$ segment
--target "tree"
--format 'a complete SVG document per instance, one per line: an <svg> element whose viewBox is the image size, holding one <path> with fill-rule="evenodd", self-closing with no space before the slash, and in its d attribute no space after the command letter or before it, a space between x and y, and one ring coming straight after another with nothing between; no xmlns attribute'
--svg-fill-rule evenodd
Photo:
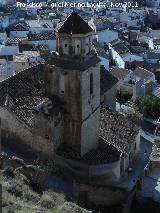
<svg viewBox="0 0 160 213"><path fill-rule="evenodd" d="M123 91L119 90L116 95L116 98L120 105L120 109L121 108L121 104L122 105L129 101L130 99L131 101L132 95L132 94L127 91Z"/></svg>
<svg viewBox="0 0 160 213"><path fill-rule="evenodd" d="M106 53L109 49L108 43L107 45L105 41L104 44L104 49Z"/></svg>
<svg viewBox="0 0 160 213"><path fill-rule="evenodd" d="M155 97L150 95L146 95L146 96L139 97L136 101L137 107L138 107L138 111L144 115L142 116L151 117L154 119L158 119L160 116L160 101L159 99Z"/></svg>

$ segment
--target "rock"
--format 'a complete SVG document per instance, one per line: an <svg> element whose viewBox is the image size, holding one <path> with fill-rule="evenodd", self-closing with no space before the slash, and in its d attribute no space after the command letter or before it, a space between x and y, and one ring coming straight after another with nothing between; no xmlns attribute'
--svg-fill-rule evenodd
<svg viewBox="0 0 160 213"><path fill-rule="evenodd" d="M26 177L31 178L35 176L36 176L37 171L35 167L36 166L31 165L27 165L23 167L23 173Z"/></svg>
<svg viewBox="0 0 160 213"><path fill-rule="evenodd" d="M13 168L14 169L19 168L17 167L25 166L25 164L24 160L14 156L10 159L11 161L11 165Z"/></svg>

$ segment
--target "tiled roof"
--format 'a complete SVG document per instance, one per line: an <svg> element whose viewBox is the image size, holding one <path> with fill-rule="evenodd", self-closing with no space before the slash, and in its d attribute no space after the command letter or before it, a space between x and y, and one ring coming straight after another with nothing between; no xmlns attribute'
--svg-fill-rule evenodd
<svg viewBox="0 0 160 213"><path fill-rule="evenodd" d="M80 162L86 164L91 165L95 165L111 163L118 161L121 154L121 152L119 151L113 146L106 143L105 143L103 139L99 138L98 145L96 148L92 149L88 152L82 157L81 157L79 153L75 152L75 151L68 147L63 144L58 148L57 153L57 154L69 159L80 160Z"/></svg>
<svg viewBox="0 0 160 213"><path fill-rule="evenodd" d="M43 66L41 63L40 65L32 67L19 73L16 75L11 77L4 81L0 84L0 106L4 107L9 108L9 110L16 114L23 121L30 126L32 126L33 111L32 108L43 100L44 96L43 95L43 85L44 83L42 79L43 79Z"/></svg>
<svg viewBox="0 0 160 213"><path fill-rule="evenodd" d="M137 67L133 72L133 74L141 78L142 79L147 79L153 76L153 73L143 68L139 67Z"/></svg>
<svg viewBox="0 0 160 213"><path fill-rule="evenodd" d="M101 89L101 94L103 94L114 86L118 81L118 79L111 74L111 73L107 71L103 68L101 68L100 76L101 78L99 79L101 79L100 83Z"/></svg>
<svg viewBox="0 0 160 213"><path fill-rule="evenodd" d="M115 111L111 111L111 110L104 107L101 107L100 115L101 115L100 119L100 123L99 134L101 138L105 140L108 144L111 144L123 153L127 154L128 153L129 155L130 146L131 148L132 143L134 143L137 135L139 131L138 126L133 122L129 119L123 115L122 115Z"/></svg>
<svg viewBox="0 0 160 213"><path fill-rule="evenodd" d="M14 24L10 26L9 25L9 30L12 31L28 31L29 29L27 25L25 24L27 23L16 23Z"/></svg>
<svg viewBox="0 0 160 213"><path fill-rule="evenodd" d="M56 32L60 33L75 34L86 34L91 32L94 30L88 25L89 24L85 22L74 10L66 19L65 21L58 25L57 29L56 27Z"/></svg>
<svg viewBox="0 0 160 213"><path fill-rule="evenodd" d="M128 69L120 68L117 67L115 68L110 69L110 73L116 78L119 80L123 80L130 72Z"/></svg>
<svg viewBox="0 0 160 213"><path fill-rule="evenodd" d="M28 40L31 41L47 40L55 40L55 36L53 32L42 32L44 33L36 34L28 34Z"/></svg>
<svg viewBox="0 0 160 213"><path fill-rule="evenodd" d="M153 41L154 45L160 45L160 39L154 39Z"/></svg>

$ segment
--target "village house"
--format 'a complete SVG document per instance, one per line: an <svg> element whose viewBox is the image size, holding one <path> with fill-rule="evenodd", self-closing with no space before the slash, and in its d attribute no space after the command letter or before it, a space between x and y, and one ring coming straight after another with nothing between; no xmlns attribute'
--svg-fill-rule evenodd
<svg viewBox="0 0 160 213"><path fill-rule="evenodd" d="M110 43L109 42L109 47L110 55L112 59L116 64L119 68L126 68L130 65L129 64L135 63L133 62L139 63L137 62L142 63L143 61L143 57L140 56L135 54L131 53L129 49L122 41L118 40L115 40Z"/></svg>
<svg viewBox="0 0 160 213"><path fill-rule="evenodd" d="M23 43L31 45L35 45L36 47L40 45L42 45L48 47L49 51L55 51L56 49L56 40L55 36L53 32L42 32L38 34L34 34L30 33L28 35L28 40L24 42Z"/></svg>
<svg viewBox="0 0 160 213"><path fill-rule="evenodd" d="M160 5L160 1L159 0L155 0L149 1L151 0L146 0L147 5L151 7L159 7Z"/></svg>
<svg viewBox="0 0 160 213"><path fill-rule="evenodd" d="M19 23L15 23L9 26L9 32L10 30L9 36L11 37L26 38L27 38L27 34L29 33L29 28L26 24L25 22L21 22Z"/></svg>
<svg viewBox="0 0 160 213"><path fill-rule="evenodd" d="M112 23L111 25L111 22L108 17L104 16L98 17L100 16L94 16L91 18L92 19L88 21L89 26L96 32L100 32L104 30L105 30L113 25Z"/></svg>
<svg viewBox="0 0 160 213"><path fill-rule="evenodd" d="M9 44L9 43L4 45L0 44L0 56L13 55L17 54L18 52L19 54L19 47L15 44Z"/></svg>
<svg viewBox="0 0 160 213"><path fill-rule="evenodd" d="M0 31L0 42L1 44L5 44L7 40L7 35L5 31Z"/></svg>
<svg viewBox="0 0 160 213"><path fill-rule="evenodd" d="M0 13L0 30L4 30L8 27L10 22L9 19L9 14L1 12Z"/></svg>
<svg viewBox="0 0 160 213"><path fill-rule="evenodd" d="M113 41L113 40L118 39L118 32L112 30L106 29L107 30L96 31L97 36L97 40L100 44L101 45L108 44Z"/></svg>
<svg viewBox="0 0 160 213"><path fill-rule="evenodd" d="M153 29L149 28L148 35L153 38L155 37L156 38L160 38L160 29Z"/></svg>
<svg viewBox="0 0 160 213"><path fill-rule="evenodd" d="M26 22L29 28L29 32L31 32L33 34L39 34L43 32L53 32L54 29L53 26L52 22L49 20L45 20L37 18L39 19L37 20L38 19L34 20L26 20Z"/></svg>
<svg viewBox="0 0 160 213"><path fill-rule="evenodd" d="M13 64L13 56L9 56L8 55L4 56L0 56L0 73L1 79L5 77L7 78L14 75L15 73L14 67Z"/></svg>
<svg viewBox="0 0 160 213"><path fill-rule="evenodd" d="M18 54L14 56L13 61L15 72L17 73L30 67L30 66L37 65L43 62L44 61L41 57L39 52L35 51L23 51L23 52Z"/></svg>
<svg viewBox="0 0 160 213"><path fill-rule="evenodd" d="M151 51L148 51L143 53L143 57L146 63L149 64L159 64L160 60L160 51L159 53Z"/></svg>
<svg viewBox="0 0 160 213"><path fill-rule="evenodd" d="M134 102L137 98L138 97L143 96L149 94L151 95L157 86L154 73L151 72L143 68L139 67L138 66L135 70L131 70L119 68L112 68L109 72L119 80L117 86L117 90L127 91L128 92L132 94L133 94L132 99Z"/></svg>
<svg viewBox="0 0 160 213"><path fill-rule="evenodd" d="M152 50L156 49L160 49L160 39L156 38L153 38L149 40L149 48Z"/></svg>

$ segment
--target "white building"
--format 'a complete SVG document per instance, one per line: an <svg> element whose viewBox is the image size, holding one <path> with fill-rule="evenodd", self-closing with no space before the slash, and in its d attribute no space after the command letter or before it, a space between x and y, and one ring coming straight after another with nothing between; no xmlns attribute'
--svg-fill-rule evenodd
<svg viewBox="0 0 160 213"><path fill-rule="evenodd" d="M13 60L10 60L10 57L8 56L4 57L0 57L0 78L2 78L2 76L7 78L8 77L12 76L16 73L15 72L13 65Z"/></svg>
<svg viewBox="0 0 160 213"><path fill-rule="evenodd" d="M109 44L109 49L112 59L116 64L119 68L124 68L126 67L126 63L131 63L135 61L143 62L143 57L142 57L138 55L132 54L128 48L124 43L119 40L116 40L110 43Z"/></svg>
<svg viewBox="0 0 160 213"><path fill-rule="evenodd" d="M6 32L0 32L0 43L5 44L5 43L7 40L7 36Z"/></svg>
<svg viewBox="0 0 160 213"><path fill-rule="evenodd" d="M150 39L149 40L149 44L148 44L150 49L152 50L155 49L160 49L160 38L152 38Z"/></svg>
<svg viewBox="0 0 160 213"><path fill-rule="evenodd" d="M147 5L151 7L159 7L160 5L160 0L146 0Z"/></svg>
<svg viewBox="0 0 160 213"><path fill-rule="evenodd" d="M10 21L9 20L9 16L6 14L1 13L3 14L1 14L0 12L0 30L2 30L6 29L9 25Z"/></svg>
<svg viewBox="0 0 160 213"><path fill-rule="evenodd" d="M52 22L49 20L43 20L37 19L39 20L27 20L26 22L29 28L29 31L33 34L40 34L40 33L48 31L49 32L53 32L54 29L53 26Z"/></svg>
<svg viewBox="0 0 160 213"><path fill-rule="evenodd" d="M113 40L118 39L118 32L112 30L106 29L107 30L98 31L97 34L97 41L102 45L104 45L104 43L108 44L113 41Z"/></svg>
<svg viewBox="0 0 160 213"><path fill-rule="evenodd" d="M28 34L28 41L25 42L28 44L29 44L37 46L41 45L46 46L48 46L46 47L50 50L48 51L55 51L56 49L56 39L54 34L52 33L54 32L44 32L46 33L34 34Z"/></svg>
<svg viewBox="0 0 160 213"><path fill-rule="evenodd" d="M29 29L26 25L25 23L15 23L17 24L12 24L14 25L10 26L10 37L16 37L23 38L27 38L27 34L29 33Z"/></svg>
<svg viewBox="0 0 160 213"><path fill-rule="evenodd" d="M43 59L41 57L39 52L35 51L23 51L23 52L19 54L14 56L14 61L13 59L14 64L14 68L16 73L17 73L28 68L29 67L34 65L34 66L43 62Z"/></svg>
<svg viewBox="0 0 160 213"><path fill-rule="evenodd" d="M10 46L4 45L0 45L0 55L3 56L10 55L14 55L19 53L19 47L15 45Z"/></svg>

